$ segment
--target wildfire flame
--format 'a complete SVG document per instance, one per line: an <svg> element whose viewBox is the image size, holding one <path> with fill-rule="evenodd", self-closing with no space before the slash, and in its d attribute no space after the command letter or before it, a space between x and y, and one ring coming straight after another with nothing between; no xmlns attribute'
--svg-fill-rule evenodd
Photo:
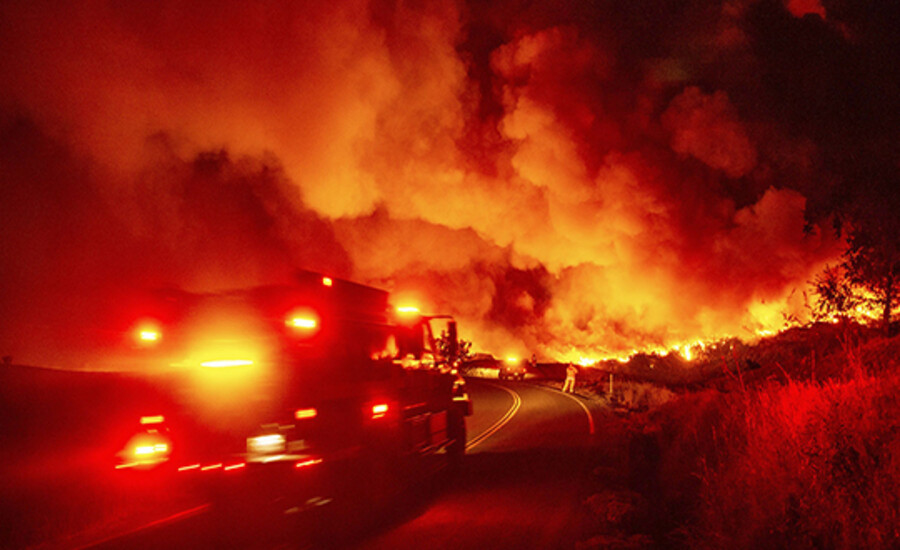
<svg viewBox="0 0 900 550"><path fill-rule="evenodd" d="M812 276L841 253L840 243L827 226L806 225L807 206L819 181L830 181L821 167L823 130L808 136L770 114L791 111L783 105L760 105L760 98L787 98L756 73L793 75L792 55L763 56L767 36L743 20L749 10L726 6L707 10L665 9L635 19L629 10L573 1L545 9L519 3L454 2L374 3L353 0L333 3L225 2L213 13L166 2L137 5L9 2L0 7L0 35L4 36L4 77L0 86L0 145L6 165L0 216L15 231L4 237L3 269L5 310L20 312L0 332L13 346L50 322L32 311L55 310L57 319L96 317L86 312L137 286L168 285L204 290L286 281L293 268L302 267L425 298L430 312L453 313L460 321L461 336L484 350L508 350L587 365L605 359L676 350L689 362L708 342L731 335L750 338L780 330L786 317L809 319L803 295ZM777 10L785 25L805 25L803 14L844 31L818 3L774 2L756 9ZM779 33L778 48L789 48L795 38L801 33ZM799 74L798 83L833 81L825 76ZM71 288L98 289L96 295L72 297ZM830 105L830 96L820 95L810 105ZM61 251L51 262L43 256L48 249Z"/></svg>

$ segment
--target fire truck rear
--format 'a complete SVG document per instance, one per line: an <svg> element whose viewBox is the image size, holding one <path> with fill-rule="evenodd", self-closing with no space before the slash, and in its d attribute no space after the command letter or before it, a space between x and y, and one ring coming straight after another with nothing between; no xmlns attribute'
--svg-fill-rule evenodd
<svg viewBox="0 0 900 550"><path fill-rule="evenodd" d="M285 510L316 506L343 495L386 496L411 481L454 465L464 455L466 436L465 417L471 414L471 404L458 369L457 323L448 316L426 316L412 310L390 310L388 292L304 271L293 284L200 295L174 291L165 291L134 331L138 351L168 374L159 377L162 390L135 415L133 432L124 440L114 468L135 475L161 475L166 482L198 484L225 507L236 501L278 501Z"/></svg>

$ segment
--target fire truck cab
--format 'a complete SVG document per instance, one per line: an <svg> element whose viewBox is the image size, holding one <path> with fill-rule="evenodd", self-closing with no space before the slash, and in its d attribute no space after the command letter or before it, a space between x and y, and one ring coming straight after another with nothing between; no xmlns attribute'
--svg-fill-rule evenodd
<svg viewBox="0 0 900 550"><path fill-rule="evenodd" d="M526 361L515 357L508 357L498 365L498 378L501 380L524 380L528 370Z"/></svg>
<svg viewBox="0 0 900 550"><path fill-rule="evenodd" d="M465 417L471 414L471 403L458 370L457 324L451 317L391 310L387 291L304 271L292 284L209 294L167 293L162 305L133 332L139 344L173 381L155 402L146 405L117 456L115 469L138 474L150 470L204 485L227 503L229 496L245 500L265 493L295 507L327 501L338 495L362 491L378 495L403 487L405 478L430 475L460 461L466 446Z"/></svg>

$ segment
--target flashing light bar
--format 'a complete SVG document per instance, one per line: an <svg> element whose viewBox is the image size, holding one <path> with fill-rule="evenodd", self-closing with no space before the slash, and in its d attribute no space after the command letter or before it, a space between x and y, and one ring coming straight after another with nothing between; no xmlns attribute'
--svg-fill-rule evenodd
<svg viewBox="0 0 900 550"><path fill-rule="evenodd" d="M160 338L160 333L156 331L148 330L143 330L139 332L139 339L146 342L157 342Z"/></svg>
<svg viewBox="0 0 900 550"><path fill-rule="evenodd" d="M396 308L398 313L406 315L415 315L420 313L420 308L413 306L400 306Z"/></svg>
<svg viewBox="0 0 900 550"><path fill-rule="evenodd" d="M152 416L142 416L140 419L140 424L145 425L160 424L165 422L165 419L163 415L154 415Z"/></svg>
<svg viewBox="0 0 900 550"><path fill-rule="evenodd" d="M210 361L202 362L201 365L202 367L213 368L223 368L243 366L248 366L253 365L253 360L216 360L214 361Z"/></svg>
<svg viewBox="0 0 900 550"><path fill-rule="evenodd" d="M317 410L314 408L307 408L305 409L299 409L295 411L295 419L309 419L317 417Z"/></svg>

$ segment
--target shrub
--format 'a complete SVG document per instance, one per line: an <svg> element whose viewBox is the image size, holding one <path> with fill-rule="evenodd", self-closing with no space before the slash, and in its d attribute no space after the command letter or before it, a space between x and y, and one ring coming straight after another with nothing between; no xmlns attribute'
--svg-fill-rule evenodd
<svg viewBox="0 0 900 550"><path fill-rule="evenodd" d="M757 391L723 396L717 415L701 421L700 431L718 429L710 445L696 449L695 462L700 483L699 506L691 530L692 546L704 548L738 547L847 548L893 548L900 542L900 397L900 377L879 378L863 377L846 382L832 382L824 386L802 383L766 387ZM671 462L678 457L690 456L690 449L669 447L665 460ZM675 443L686 444L691 438L689 428Z"/></svg>

